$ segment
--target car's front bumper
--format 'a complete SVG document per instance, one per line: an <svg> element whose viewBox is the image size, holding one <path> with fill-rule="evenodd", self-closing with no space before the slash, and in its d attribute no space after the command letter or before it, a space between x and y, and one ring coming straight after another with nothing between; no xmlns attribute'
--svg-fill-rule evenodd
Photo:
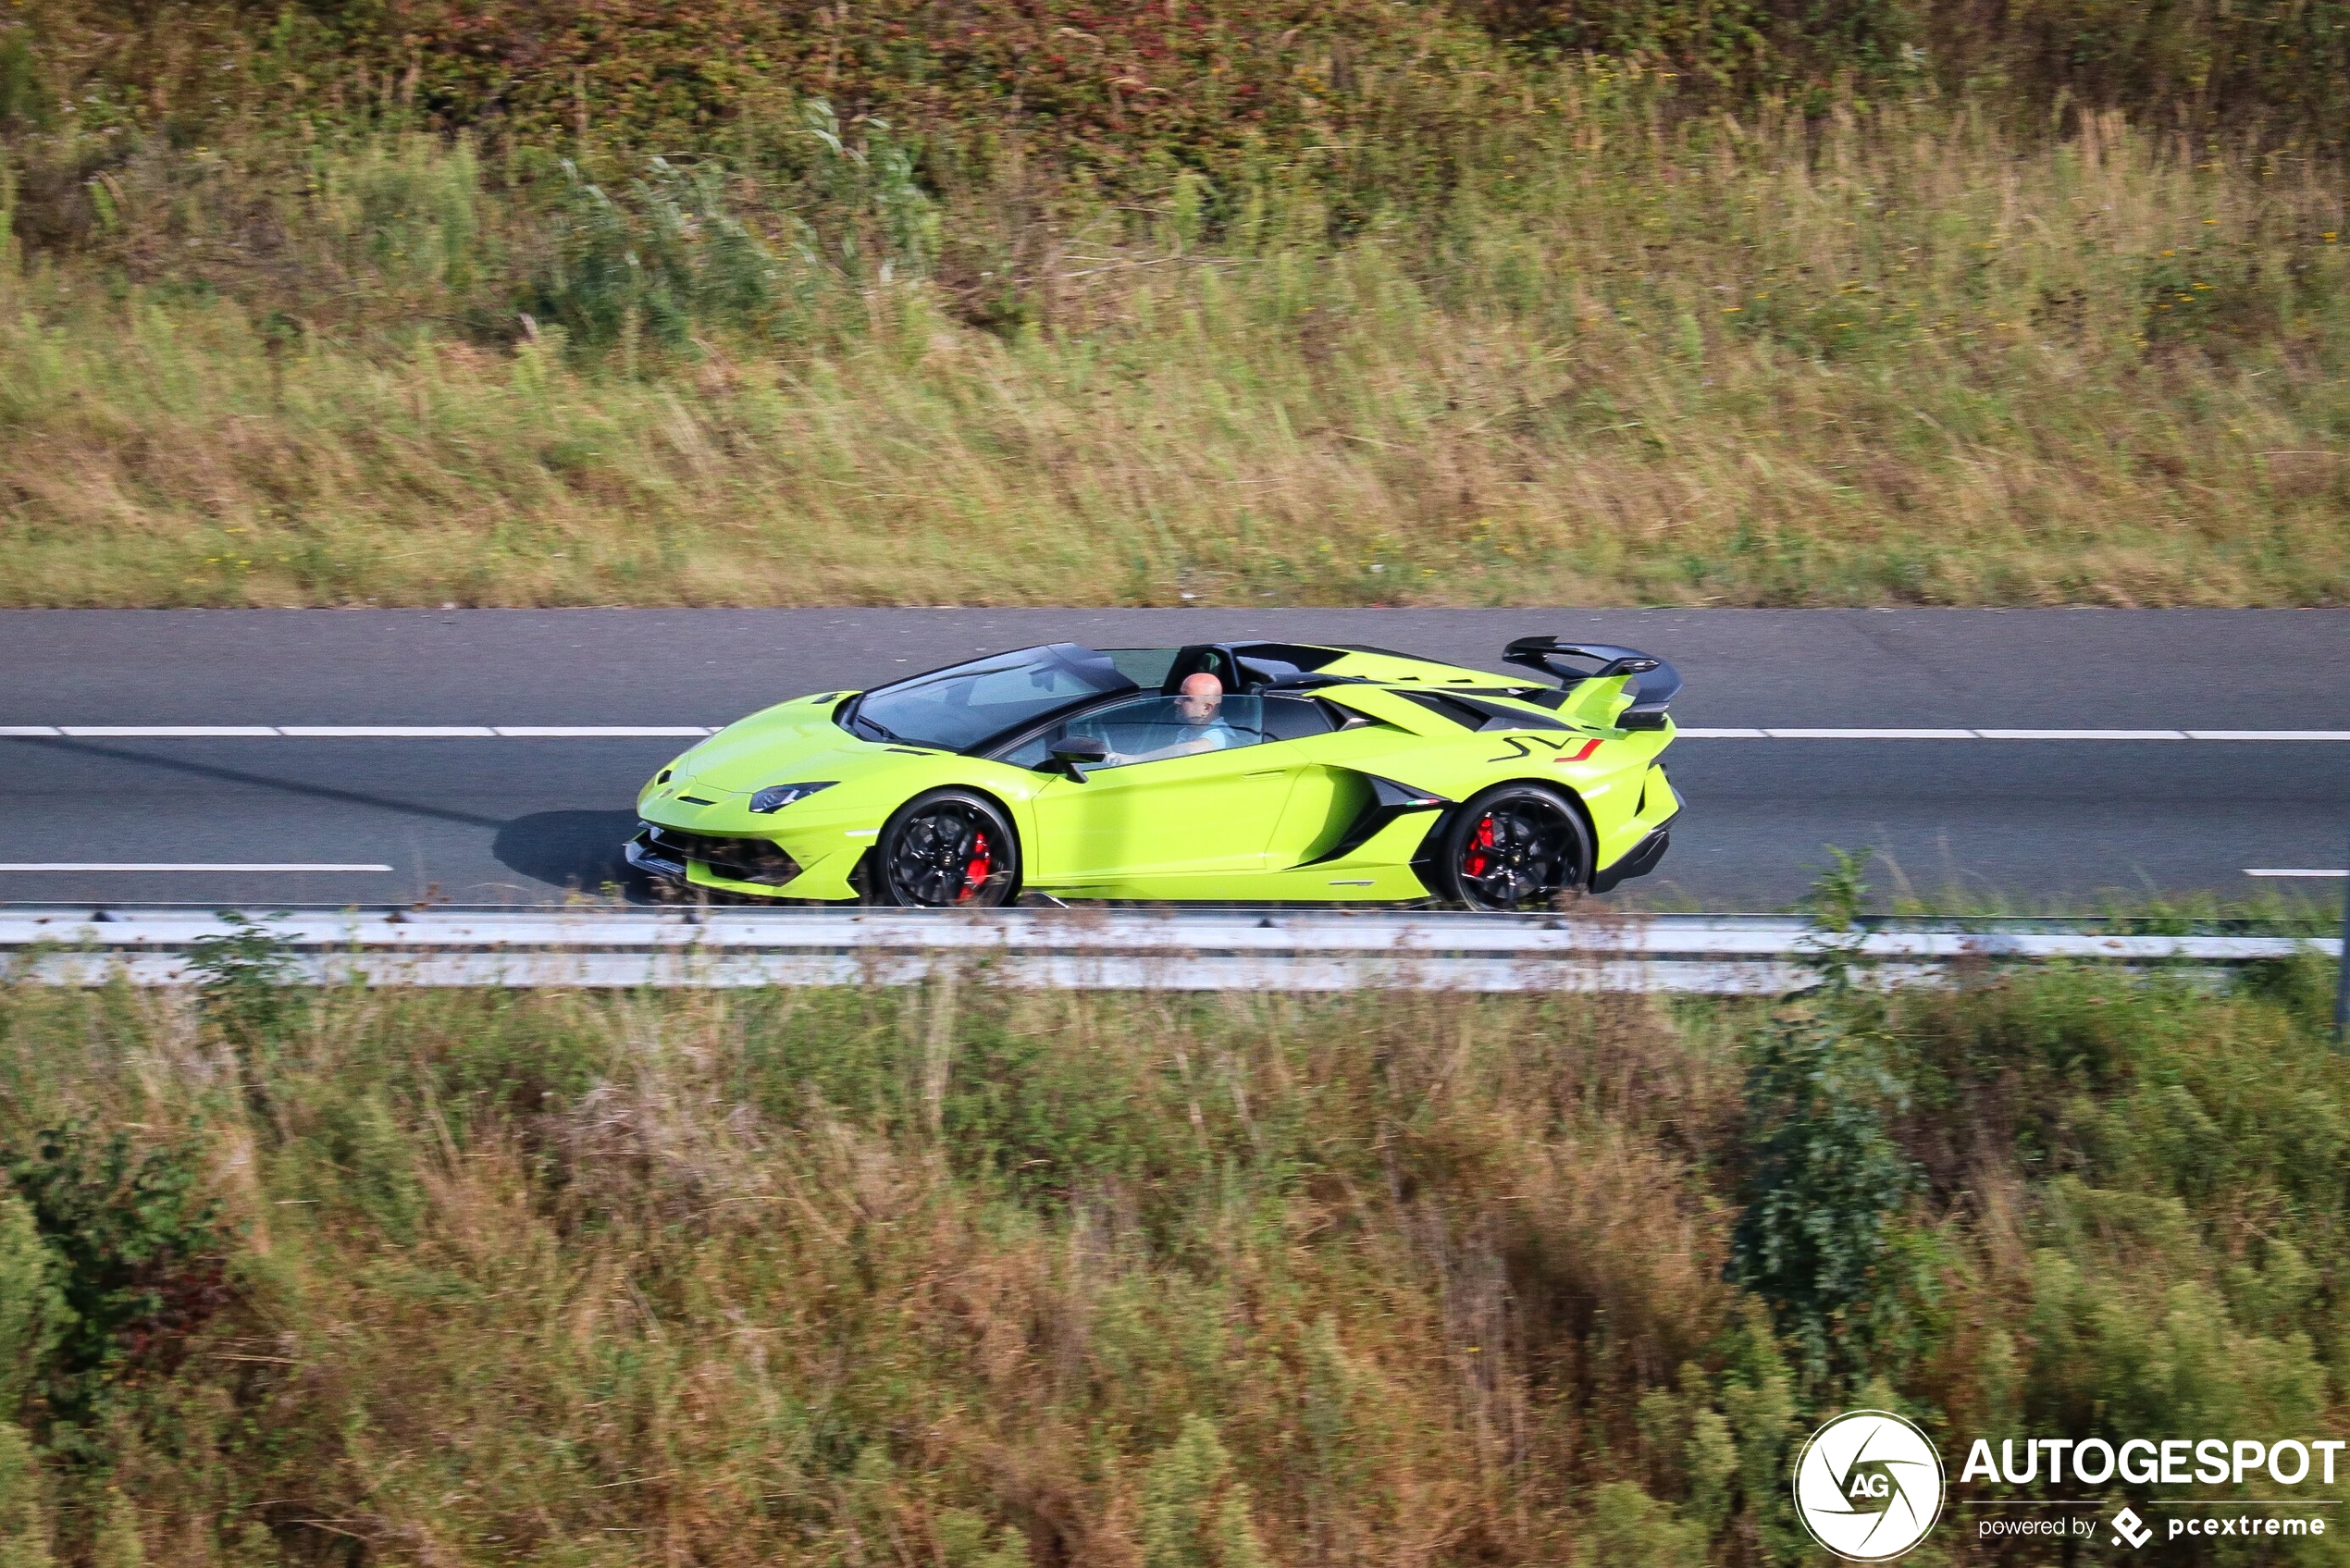
<svg viewBox="0 0 2350 1568"><path fill-rule="evenodd" d="M870 838L850 835L835 842L832 834L817 834L814 854L797 854L766 837L712 835L640 819L637 832L624 846L624 859L640 873L669 887L757 897L844 901L859 896L851 879Z"/></svg>
<svg viewBox="0 0 2350 1568"><path fill-rule="evenodd" d="M640 820L638 833L631 841L631 847L641 846L644 858L667 866L683 864L681 874L690 877L695 865L705 866L717 879L778 891L800 875L802 868L793 857L772 840L755 837L730 837L699 833Z"/></svg>

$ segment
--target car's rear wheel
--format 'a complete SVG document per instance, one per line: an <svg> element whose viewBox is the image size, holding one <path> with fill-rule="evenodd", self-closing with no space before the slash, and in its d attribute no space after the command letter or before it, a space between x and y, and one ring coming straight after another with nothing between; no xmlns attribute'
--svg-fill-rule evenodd
<svg viewBox="0 0 2350 1568"><path fill-rule="evenodd" d="M1477 796L1459 809L1446 828L1437 864L1447 885L1439 891L1473 910L1507 910L1547 907L1564 895L1589 887L1593 856L1589 834L1579 813L1556 791L1536 784L1503 784Z"/></svg>
<svg viewBox="0 0 2350 1568"><path fill-rule="evenodd" d="M970 907L999 906L1009 902L1018 891L1020 869L1018 837L999 806L986 796L969 790L946 789L921 795L899 809L890 820L876 841L869 884L874 903L902 907Z"/></svg>

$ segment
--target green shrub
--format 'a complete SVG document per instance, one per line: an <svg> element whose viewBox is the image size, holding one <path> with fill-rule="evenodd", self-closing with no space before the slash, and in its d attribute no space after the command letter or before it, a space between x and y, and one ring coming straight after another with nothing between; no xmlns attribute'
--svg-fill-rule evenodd
<svg viewBox="0 0 2350 1568"><path fill-rule="evenodd" d="M47 1364L68 1318L54 1276L54 1257L42 1240L34 1214L11 1190L0 1186L0 1423L16 1419L26 1395Z"/></svg>
<svg viewBox="0 0 2350 1568"><path fill-rule="evenodd" d="M1185 1415L1177 1439L1151 1461L1144 1476L1141 1520L1143 1568L1268 1568L1269 1562L1249 1514L1250 1488L1234 1475L1232 1463L1212 1423L1196 1414Z"/></svg>
<svg viewBox="0 0 2350 1568"><path fill-rule="evenodd" d="M1030 1559L1023 1544L1007 1531L991 1529L984 1519L972 1511L951 1508L941 1512L935 1526L944 1568L1029 1568Z"/></svg>
<svg viewBox="0 0 2350 1568"><path fill-rule="evenodd" d="M1848 1006L1833 1001L1784 1008L1756 1041L1746 1083L1745 1205L1732 1238L1729 1276L1769 1303L1781 1331L1792 1338L1812 1377L1863 1374L1898 1346L1913 1285L1897 1234L1901 1211L1917 1186L1916 1167L1888 1132L1888 1117L1902 1109L1903 1087L1887 1070L1878 1041L1847 1019Z"/></svg>
<svg viewBox="0 0 2350 1568"><path fill-rule="evenodd" d="M1663 1504L1631 1483L1616 1482L1601 1486L1595 1493L1589 1549L1583 1560L1599 1568L1700 1568L1709 1561L1707 1535L1702 1524L1676 1520L1670 1506Z"/></svg>
<svg viewBox="0 0 2350 1568"><path fill-rule="evenodd" d="M34 1448L21 1428L0 1419L0 1568L51 1568L50 1532L44 1501L46 1489Z"/></svg>
<svg viewBox="0 0 2350 1568"><path fill-rule="evenodd" d="M0 1152L0 1167L28 1212L50 1257L48 1275L62 1310L31 1389L51 1416L63 1423L85 1423L99 1413L110 1388L129 1373L170 1371L187 1340L230 1299L225 1267L229 1242L216 1204L202 1193L202 1150L195 1129L180 1142L139 1152L124 1131L102 1136L80 1121L37 1130L21 1144Z"/></svg>
<svg viewBox="0 0 2350 1568"><path fill-rule="evenodd" d="M117 1488L108 1488L100 1510L98 1528L90 1545L90 1568L144 1568L147 1560L136 1506Z"/></svg>

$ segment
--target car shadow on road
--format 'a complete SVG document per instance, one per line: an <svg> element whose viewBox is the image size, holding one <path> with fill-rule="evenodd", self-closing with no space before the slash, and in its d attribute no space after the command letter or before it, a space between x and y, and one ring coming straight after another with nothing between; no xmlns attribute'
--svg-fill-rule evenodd
<svg viewBox="0 0 2350 1568"><path fill-rule="evenodd" d="M508 821L497 829L492 850L501 864L521 876L555 888L594 895L614 886L632 901L643 901L647 895L641 879L626 865L621 848L637 824L634 811L560 810L529 814Z"/></svg>

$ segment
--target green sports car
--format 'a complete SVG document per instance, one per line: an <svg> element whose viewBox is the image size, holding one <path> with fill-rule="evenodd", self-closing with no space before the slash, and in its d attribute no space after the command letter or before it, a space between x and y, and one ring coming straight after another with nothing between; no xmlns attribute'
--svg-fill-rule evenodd
<svg viewBox="0 0 2350 1568"><path fill-rule="evenodd" d="M726 727L662 769L642 790L628 861L667 889L695 894L929 907L1001 906L1024 894L1064 899L1363 902L1439 900L1484 910L1544 907L1568 893L1606 890L1657 865L1680 803L1657 759L1676 733L1666 710L1681 683L1668 663L1627 648L1528 636L1508 645L1503 661L1557 680L1555 686L1367 648L1255 641L1115 650L1062 643L996 654L860 692L827 691L785 702Z"/></svg>

